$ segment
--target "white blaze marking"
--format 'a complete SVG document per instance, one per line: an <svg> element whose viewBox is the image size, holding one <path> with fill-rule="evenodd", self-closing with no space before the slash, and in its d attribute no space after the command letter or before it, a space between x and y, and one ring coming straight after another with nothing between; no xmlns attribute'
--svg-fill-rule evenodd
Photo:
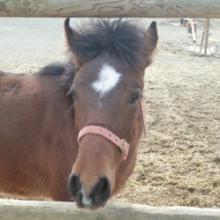
<svg viewBox="0 0 220 220"><path fill-rule="evenodd" d="M121 74L116 71L113 66L112 66L108 64L104 64L101 69L99 73L98 79L92 83L92 86L95 91L100 94L100 97L102 97L111 90L117 85L121 76Z"/></svg>
<svg viewBox="0 0 220 220"><path fill-rule="evenodd" d="M83 187L81 188L82 198L82 204L86 207L90 207L92 203L91 198L88 198Z"/></svg>

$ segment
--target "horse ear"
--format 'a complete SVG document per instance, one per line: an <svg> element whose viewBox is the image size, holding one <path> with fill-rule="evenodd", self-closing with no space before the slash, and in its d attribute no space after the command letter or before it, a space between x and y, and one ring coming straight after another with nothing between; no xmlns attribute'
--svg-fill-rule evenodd
<svg viewBox="0 0 220 220"><path fill-rule="evenodd" d="M145 34L146 43L147 45L146 44L147 60L148 58L146 65L146 66L150 64L151 62L152 57L156 48L157 48L158 40L158 35L157 26L156 22L152 22L149 27Z"/></svg>
<svg viewBox="0 0 220 220"><path fill-rule="evenodd" d="M75 50L75 46L77 41L78 38L79 40L79 33L70 27L70 18L66 18L64 24L65 34L68 48L71 53L71 59L73 63L76 67L80 66L81 64L79 57L78 58L77 54Z"/></svg>

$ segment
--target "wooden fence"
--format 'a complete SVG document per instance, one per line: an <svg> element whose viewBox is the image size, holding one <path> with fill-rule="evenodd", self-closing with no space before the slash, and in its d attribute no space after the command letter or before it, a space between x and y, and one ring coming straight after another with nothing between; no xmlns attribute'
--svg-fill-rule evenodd
<svg viewBox="0 0 220 220"><path fill-rule="evenodd" d="M0 0L0 16L23 17L155 17L159 18L165 17L169 18L176 17L187 17L216 18L220 18L220 0Z"/></svg>
<svg viewBox="0 0 220 220"><path fill-rule="evenodd" d="M3 220L115 220L181 220L220 220L220 209L212 209L208 208L202 209L198 208L176 207L165 207L163 208L149 207L141 205L122 205L116 204L112 205L108 205L104 208L97 211L92 211L79 209L75 207L74 203L70 203L38 201L24 201L0 199L0 219Z"/></svg>

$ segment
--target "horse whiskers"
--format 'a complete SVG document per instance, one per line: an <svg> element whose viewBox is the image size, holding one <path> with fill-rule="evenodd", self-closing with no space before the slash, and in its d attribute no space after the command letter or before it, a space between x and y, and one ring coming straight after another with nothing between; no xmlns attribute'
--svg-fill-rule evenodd
<svg viewBox="0 0 220 220"><path fill-rule="evenodd" d="M68 109L68 113L72 113L73 109L74 111L75 104L73 103Z"/></svg>
<svg viewBox="0 0 220 220"><path fill-rule="evenodd" d="M143 106L141 102L139 103L138 114L139 118L140 117L142 124L144 135L146 138L146 130L144 118L143 111Z"/></svg>
<svg viewBox="0 0 220 220"><path fill-rule="evenodd" d="M70 96L73 90L72 88L72 86L66 94L66 96Z"/></svg>

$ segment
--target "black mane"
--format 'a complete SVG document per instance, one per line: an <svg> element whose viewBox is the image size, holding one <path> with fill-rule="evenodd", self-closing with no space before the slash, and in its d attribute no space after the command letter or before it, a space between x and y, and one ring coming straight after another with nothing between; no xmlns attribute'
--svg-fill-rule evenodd
<svg viewBox="0 0 220 220"><path fill-rule="evenodd" d="M74 52L79 58L82 62L87 62L93 59L100 54L107 53L126 63L131 67L135 69L143 68L147 61L147 48L145 35L146 31L131 22L120 19L116 20L104 19L98 19L80 28L77 34L79 36L68 36L71 32L69 28L69 19L65 20L65 25L67 36L69 43L70 51Z"/></svg>
<svg viewBox="0 0 220 220"><path fill-rule="evenodd" d="M67 90L70 88L72 83L75 76L76 71L77 71L75 66L70 62L67 62L63 63L52 63L40 69L37 74L43 76L60 76L60 80L61 86Z"/></svg>

